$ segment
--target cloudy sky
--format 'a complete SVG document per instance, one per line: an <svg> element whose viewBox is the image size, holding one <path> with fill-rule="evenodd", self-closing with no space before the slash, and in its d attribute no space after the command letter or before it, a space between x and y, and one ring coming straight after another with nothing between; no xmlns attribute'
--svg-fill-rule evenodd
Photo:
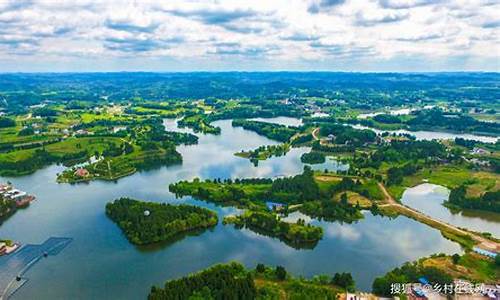
<svg viewBox="0 0 500 300"><path fill-rule="evenodd" d="M0 0L0 72L25 71L142 71L313 70L369 71L446 71L467 70L500 71L500 0L327 0L179 1L175 0L155 1L59 1Z"/></svg>

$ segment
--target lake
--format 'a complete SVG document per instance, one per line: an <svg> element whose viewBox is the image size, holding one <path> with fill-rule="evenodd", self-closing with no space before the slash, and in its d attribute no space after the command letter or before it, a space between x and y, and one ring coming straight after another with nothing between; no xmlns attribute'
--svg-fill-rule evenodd
<svg viewBox="0 0 500 300"><path fill-rule="evenodd" d="M357 118L360 119L365 119L374 117L378 115L384 114L397 115L407 115L411 113L412 112L418 110L415 108L400 108L402 109L397 109L389 110L388 112L384 111L367 113L363 113L358 115Z"/></svg>
<svg viewBox="0 0 500 300"><path fill-rule="evenodd" d="M359 129L366 129L371 130L378 134L382 134L384 132L399 134L409 134L415 136L417 140L431 140L435 139L442 140L453 140L456 138L462 138L468 140L474 140L483 142L488 143L494 143L500 138L498 137L487 136L472 134L466 134L454 133L438 131L411 131L400 129L402 130L381 130L361 125L355 124L357 125L349 125L354 128Z"/></svg>
<svg viewBox="0 0 500 300"><path fill-rule="evenodd" d="M253 118L248 120L277 124L289 126L299 126L303 125L303 124L302 120L297 118L280 116L281 117L267 118Z"/></svg>
<svg viewBox="0 0 500 300"><path fill-rule="evenodd" d="M453 212L441 204L448 199L450 191L445 187L433 184L424 183L406 190L403 194L401 200L403 203L434 218L456 226L465 228L480 232L488 232L500 239L500 215L498 214L473 210L466 210L458 212Z"/></svg>
<svg viewBox="0 0 500 300"><path fill-rule="evenodd" d="M28 209L20 210L0 227L0 236L24 243L40 243L52 236L72 237L74 241L58 255L41 260L24 275L30 280L14 295L13 299L145 299L152 284L161 285L166 280L185 275L217 263L237 260L252 268L258 263L282 265L294 275L312 276L316 274L333 274L337 272L352 272L359 288L369 291L374 278L407 261L441 252L452 254L462 251L458 245L442 237L439 231L402 216L392 219L366 214L364 219L354 224L343 224L311 220L324 228L326 234L314 249L294 249L279 241L247 230L239 230L221 224L196 236L189 236L177 242L145 247L137 247L129 243L116 225L105 216L105 204L119 197L129 197L149 201L193 204L216 210L221 220L224 215L238 213L237 209L217 206L187 197L178 200L168 190L168 184L182 180L213 178L269 177L298 174L304 169L299 156L310 148L295 148L285 156L262 160L256 168L249 160L234 156L235 152L278 143L241 128L233 128L230 120L213 122L223 130L220 135L200 135L199 144L177 147L183 158L183 164L134 174L114 182L95 181L88 184L56 184L56 174L65 167L53 165L28 176L12 178L0 178L0 182L11 181L16 187L38 196ZM347 168L344 164L328 161L319 168ZM176 130L175 120L165 120L167 128Z"/></svg>
<svg viewBox="0 0 500 300"><path fill-rule="evenodd" d="M353 127L359 129L368 129L373 131L378 134L385 132L393 133L398 134L409 134L415 136L417 140L431 140L435 139L446 140L453 140L456 138L461 138L469 140L474 140L483 142L488 143L494 143L500 138L498 137L487 136L472 134L463 134L446 132L436 131L419 131L397 130L381 130L365 126L359 125L350 125ZM388 113L392 115L407 115L415 111L420 110L417 108L403 108L399 109L393 109L386 112L375 112L360 114L356 117L359 119L364 119L371 118L377 115ZM429 105L419 109L431 109L436 106Z"/></svg>

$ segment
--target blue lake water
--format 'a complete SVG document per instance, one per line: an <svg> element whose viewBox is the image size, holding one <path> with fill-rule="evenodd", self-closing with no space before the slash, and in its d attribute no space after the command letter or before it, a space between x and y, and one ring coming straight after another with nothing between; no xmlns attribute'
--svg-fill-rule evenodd
<svg viewBox="0 0 500 300"><path fill-rule="evenodd" d="M238 212L233 208L224 208L186 197L178 200L168 190L168 184L181 180L190 180L196 177L206 178L268 177L299 174L304 168L299 156L309 148L295 148L285 156L262 161L256 168L249 160L232 155L238 151L276 143L255 133L231 126L231 121L218 121L213 124L222 128L222 135L200 135L199 145L180 146L184 164L135 174L114 182L95 182L73 185L56 183L56 174L65 168L61 166L51 166L24 177L0 178L0 182L9 180L18 187L38 197L29 208L18 212L0 227L0 236L24 243L41 243L51 236L71 237L73 241L59 255L42 260L25 274L30 280L14 295L13 299L140 299L146 297L151 286L221 262L237 260L252 268L260 262L272 265L282 265L294 275L312 276L316 274L333 274L337 272L351 272L361 290L370 290L373 279L404 262L439 252L452 254L461 251L458 245L442 237L439 231L405 217L389 219L367 213L364 219L354 224L346 224L314 221L325 228L325 236L314 249L296 250L277 240L246 230L239 230L220 224L198 236L189 236L175 243L139 248L129 243L116 225L105 216L104 208L106 203L120 197L130 197L149 201L196 204L216 210L220 217ZM318 167L333 170L344 165L329 161ZM169 129L176 129L174 119L164 122Z"/></svg>

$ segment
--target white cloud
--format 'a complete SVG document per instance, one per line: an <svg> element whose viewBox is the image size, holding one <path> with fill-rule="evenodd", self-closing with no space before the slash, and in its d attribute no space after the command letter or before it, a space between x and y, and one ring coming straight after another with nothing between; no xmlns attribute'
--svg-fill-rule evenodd
<svg viewBox="0 0 500 300"><path fill-rule="evenodd" d="M99 71L102 66L113 69L118 65L125 70L141 64L144 70L200 69L205 70L248 69L313 69L382 70L396 65L405 70L404 57L418 58L421 70L427 70L434 62L447 60L450 64L439 65L451 70L474 69L498 70L498 36L500 3L493 1L444 0L440 1L418 0L291 0L241 2L234 0L222 0L214 2L194 1L166 1L162 2L144 1L131 2L114 0L106 2L82 1L13 1L0 1L0 64L23 57L14 69L30 71L33 66L49 70L53 62L64 62L65 69L78 71L82 64ZM10 71L9 64L4 64L0 71ZM109 62L103 65L100 60Z"/></svg>

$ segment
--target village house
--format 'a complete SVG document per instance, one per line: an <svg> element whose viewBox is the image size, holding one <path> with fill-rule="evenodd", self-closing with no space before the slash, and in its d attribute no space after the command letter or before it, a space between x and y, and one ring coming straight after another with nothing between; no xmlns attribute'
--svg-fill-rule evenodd
<svg viewBox="0 0 500 300"><path fill-rule="evenodd" d="M91 174L88 173L90 172L84 168L78 168L74 173L75 176L83 177L87 177Z"/></svg>
<svg viewBox="0 0 500 300"><path fill-rule="evenodd" d="M485 155L489 153L490 152L482 148L476 147L474 147L472 151L470 153L474 155Z"/></svg>
<svg viewBox="0 0 500 300"><path fill-rule="evenodd" d="M285 204L273 202L267 201L266 203L266 207L271 211L281 211L285 209L286 207L286 205Z"/></svg>
<svg viewBox="0 0 500 300"><path fill-rule="evenodd" d="M78 130L74 133L77 135L87 135L90 133L86 130L82 129Z"/></svg>
<svg viewBox="0 0 500 300"><path fill-rule="evenodd" d="M22 207L28 205L33 199L34 201L34 196L30 195L25 192L12 187L11 185L0 184L0 197L8 201L14 201L17 207Z"/></svg>
<svg viewBox="0 0 500 300"><path fill-rule="evenodd" d="M490 162L485 160L481 160L476 158L472 158L471 160L470 158L470 162L478 166L487 167L491 166L490 165Z"/></svg>

